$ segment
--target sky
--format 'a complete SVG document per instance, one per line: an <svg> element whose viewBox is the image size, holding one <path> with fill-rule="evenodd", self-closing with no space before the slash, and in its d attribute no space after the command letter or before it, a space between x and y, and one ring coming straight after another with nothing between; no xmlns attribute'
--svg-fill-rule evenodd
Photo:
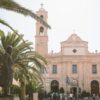
<svg viewBox="0 0 100 100"><path fill-rule="evenodd" d="M74 32L83 40L88 42L88 48L90 52L95 52L95 50L99 50L97 51L100 52L100 14L100 0L13 0L25 7L35 12L39 10L41 6L39 5L42 3L44 4L44 8L47 12L48 10L48 22L51 27L52 28L48 30L49 42L49 53L52 49L55 52L59 52L60 50L60 42L67 40L70 35ZM0 18L4 19L5 20L15 29L21 34L24 34L24 38L32 42L34 48L35 40L36 28L35 24L36 22L33 18L24 16L13 12L2 10L4 9L0 9ZM0 29L5 30L5 32L11 31L10 29L0 24Z"/></svg>

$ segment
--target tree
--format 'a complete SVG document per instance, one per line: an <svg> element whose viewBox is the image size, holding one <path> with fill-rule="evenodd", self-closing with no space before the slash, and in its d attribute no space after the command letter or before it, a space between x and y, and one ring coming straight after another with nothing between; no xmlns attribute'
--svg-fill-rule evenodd
<svg viewBox="0 0 100 100"><path fill-rule="evenodd" d="M26 16L30 16L44 25L49 28L51 28L42 18L38 16L30 10L23 7L19 4L12 0L0 0L0 8L5 9L9 11L18 12L16 13L22 14ZM14 29L6 22L2 19L0 19L0 23L7 26L8 27L12 30L14 31Z"/></svg>
<svg viewBox="0 0 100 100"><path fill-rule="evenodd" d="M41 81L41 76L39 71L38 68L34 68L34 66L29 66L31 65L27 66L29 64L24 63L23 65L23 61L21 64L17 64L19 65L15 68L14 72L15 70L14 75L14 77L18 82L20 85L20 89L21 89L20 93L20 97L21 99L19 100L25 100L26 90L26 85L28 84L32 87L29 94L34 93L31 91L35 91L39 88L37 86L39 85L35 83L39 82L37 81L41 82L42 80Z"/></svg>
<svg viewBox="0 0 100 100"><path fill-rule="evenodd" d="M11 89L11 94L18 95L20 94L20 87L18 85L12 84Z"/></svg>
<svg viewBox="0 0 100 100"><path fill-rule="evenodd" d="M31 43L27 41L24 41L22 40L23 36L21 35L18 36L17 34L13 33L14 34L10 33L9 32L6 36L1 30L0 34L1 36L0 41L1 39L0 44L0 60L1 74L2 72L1 76L0 85L3 86L5 93L5 95L8 95L9 88L12 84L13 75L14 77L15 75L15 79L19 81L21 85L21 86L24 90L25 88L26 83L24 82L28 82L29 79L35 79L33 80L41 79L39 69L40 71L41 67L45 67L46 62L47 63L45 59L40 55L36 52L32 50L34 49L31 47ZM11 52L7 52L7 48L10 46L12 47L12 51ZM11 63L11 65L10 66L6 66L9 64L6 62L8 58L9 58L9 59ZM5 58L5 54L7 54L7 58ZM9 70L7 69L8 67L9 69ZM25 90L22 91L25 92ZM7 83L10 82L9 84Z"/></svg>

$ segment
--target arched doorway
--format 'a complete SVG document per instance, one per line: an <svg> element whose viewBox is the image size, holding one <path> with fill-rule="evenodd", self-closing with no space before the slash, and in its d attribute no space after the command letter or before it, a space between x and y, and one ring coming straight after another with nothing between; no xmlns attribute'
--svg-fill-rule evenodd
<svg viewBox="0 0 100 100"><path fill-rule="evenodd" d="M91 81L91 94L97 94L95 95L99 94L99 82L95 80Z"/></svg>
<svg viewBox="0 0 100 100"><path fill-rule="evenodd" d="M57 80L53 80L52 82L51 80L51 92L58 92L59 90L59 82Z"/></svg>

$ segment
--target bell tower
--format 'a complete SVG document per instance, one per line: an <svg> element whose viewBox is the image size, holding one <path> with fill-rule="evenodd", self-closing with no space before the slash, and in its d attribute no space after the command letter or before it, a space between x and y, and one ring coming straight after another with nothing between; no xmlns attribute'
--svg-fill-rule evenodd
<svg viewBox="0 0 100 100"><path fill-rule="evenodd" d="M47 35L48 28L44 26L44 25L39 22L36 22L36 29L35 42L35 50L44 56L48 54L48 33ZM48 15L47 11L45 11L44 7L43 9L43 4L41 4L41 8L35 13L42 18L46 23L47 21Z"/></svg>

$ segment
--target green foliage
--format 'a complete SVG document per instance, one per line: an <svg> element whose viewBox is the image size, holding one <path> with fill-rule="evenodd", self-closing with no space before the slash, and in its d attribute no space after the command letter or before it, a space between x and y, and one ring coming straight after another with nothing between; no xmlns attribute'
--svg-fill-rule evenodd
<svg viewBox="0 0 100 100"><path fill-rule="evenodd" d="M27 95L28 94L38 92L42 90L43 88L43 84L40 82L34 81L30 81L26 86Z"/></svg>
<svg viewBox="0 0 100 100"><path fill-rule="evenodd" d="M12 63L12 65L7 67L11 67L9 71L8 72L12 70L12 72L13 74L9 73L8 75L11 74L12 77L10 78L15 78L15 80L19 82L19 84L21 87L22 89L22 85L24 90L21 90L22 92L26 90L24 88L30 81L34 81L33 82L32 85L34 89L32 90L37 91L39 88L38 87L40 87L38 83L36 82L42 82L41 74L39 69L44 68L44 70L47 63L44 57L43 57L39 54L37 52L33 51L33 48L31 46L32 43L27 41L23 41L23 37L22 35L18 35L15 33L10 33L10 32L6 35L5 36L4 32L0 31L0 69L1 73L0 73L2 77L0 79L0 85L1 83L4 84L2 85L7 84L7 80L9 80L9 78L5 77L4 78L5 74L7 77L7 74L8 73L5 73L7 69L5 65L6 62L5 53L9 53L7 51L7 47L10 46L12 47L12 50L11 55L8 55L9 58ZM35 87L33 86L38 85L37 86L37 88ZM34 82L36 84L34 85L33 84ZM2 70L3 68L3 72ZM4 85L6 86L8 85Z"/></svg>
<svg viewBox="0 0 100 100"><path fill-rule="evenodd" d="M20 93L20 87L16 85L12 85L11 88L11 94L15 95L19 95Z"/></svg>
<svg viewBox="0 0 100 100"><path fill-rule="evenodd" d="M26 16L30 16L44 25L49 28L51 28L42 18L38 16L30 10L25 8L26 7L23 7L19 4L12 0L0 0L0 8L5 9L9 11L17 12L18 13ZM8 27L13 31L15 32L15 30L6 22L2 19L0 17L0 23Z"/></svg>

